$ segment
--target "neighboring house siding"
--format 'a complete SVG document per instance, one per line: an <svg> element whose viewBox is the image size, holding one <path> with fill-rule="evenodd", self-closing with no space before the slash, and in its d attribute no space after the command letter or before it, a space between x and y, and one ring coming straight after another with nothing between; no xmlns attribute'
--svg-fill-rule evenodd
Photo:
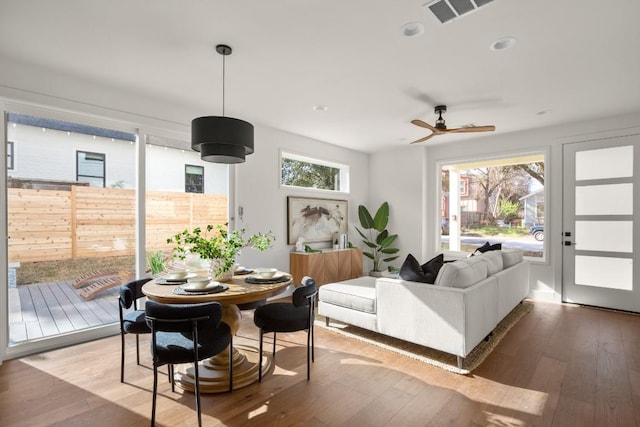
<svg viewBox="0 0 640 427"><path fill-rule="evenodd" d="M8 176L13 178L76 181L76 151L96 152L105 154L105 187L117 186L126 189L135 188L135 172L136 145L128 141L116 140L112 142L110 138L98 137L94 138L87 135L49 129L43 132L42 128L24 125L8 126L8 140L14 141L14 169L8 171ZM205 182L204 186L206 194L228 194L228 166L202 162L198 153L191 150L183 150L146 145L146 185L148 190L184 192L185 164L202 165L205 169Z"/></svg>

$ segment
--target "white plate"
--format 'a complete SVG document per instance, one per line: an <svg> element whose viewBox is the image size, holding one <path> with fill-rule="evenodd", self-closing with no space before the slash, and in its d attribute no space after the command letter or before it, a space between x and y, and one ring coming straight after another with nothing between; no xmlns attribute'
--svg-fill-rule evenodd
<svg viewBox="0 0 640 427"><path fill-rule="evenodd" d="M257 274L254 276L256 279L263 280L276 280L284 276L283 275L282 273L277 273L271 277L263 277L259 274Z"/></svg>
<svg viewBox="0 0 640 427"><path fill-rule="evenodd" d="M172 273L168 273L166 279L166 280L173 281L182 281L186 280L190 278L196 277L198 275L195 273L188 273L185 277L181 278L172 277Z"/></svg>
<svg viewBox="0 0 640 427"><path fill-rule="evenodd" d="M186 291L191 291L196 292L207 291L215 288L221 284L217 281L211 281L210 283L206 285L207 286L203 288L199 288L192 284L187 284L180 287Z"/></svg>

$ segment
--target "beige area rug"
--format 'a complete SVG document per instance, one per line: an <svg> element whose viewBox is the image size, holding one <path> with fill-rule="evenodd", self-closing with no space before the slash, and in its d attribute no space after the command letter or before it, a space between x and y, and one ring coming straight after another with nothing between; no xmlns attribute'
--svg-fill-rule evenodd
<svg viewBox="0 0 640 427"><path fill-rule="evenodd" d="M330 321L328 328L322 315L317 317L314 325L345 336L387 349L394 352L432 365L448 371L460 374L468 374L478 367L493 350L507 333L519 320L533 309L534 305L531 301L525 301L513 309L496 327L488 341L484 340L469 353L464 361L462 369L458 368L456 356L437 350L422 346L333 320Z"/></svg>

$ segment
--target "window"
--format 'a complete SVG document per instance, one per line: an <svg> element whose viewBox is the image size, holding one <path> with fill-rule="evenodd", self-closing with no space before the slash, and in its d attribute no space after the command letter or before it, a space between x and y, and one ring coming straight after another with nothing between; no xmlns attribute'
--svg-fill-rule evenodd
<svg viewBox="0 0 640 427"><path fill-rule="evenodd" d="M9 170L13 170L14 168L14 142L12 141L8 141L7 144L7 169Z"/></svg>
<svg viewBox="0 0 640 427"><path fill-rule="evenodd" d="M281 185L286 186L308 188L340 192L349 192L349 187L348 183L349 171L348 166L284 152L281 153Z"/></svg>
<svg viewBox="0 0 640 427"><path fill-rule="evenodd" d="M190 193L204 193L204 168L201 166L185 165L185 192Z"/></svg>
<svg viewBox="0 0 640 427"><path fill-rule="evenodd" d="M105 187L105 154L80 151L77 151L77 181L89 183L91 187Z"/></svg>
<svg viewBox="0 0 640 427"><path fill-rule="evenodd" d="M531 234L531 226L544 224L545 211L544 172L544 154L534 154L508 158L489 159L475 162L448 164L443 166L441 174L442 184L440 199L441 225L440 248L449 250L471 252L486 243L502 243L503 248L514 247L522 248L526 256L536 258L544 258L544 243Z"/></svg>

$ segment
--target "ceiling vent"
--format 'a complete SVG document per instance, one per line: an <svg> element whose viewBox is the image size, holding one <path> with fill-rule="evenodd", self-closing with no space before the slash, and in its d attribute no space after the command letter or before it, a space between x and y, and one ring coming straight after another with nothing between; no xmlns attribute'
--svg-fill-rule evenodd
<svg viewBox="0 0 640 427"><path fill-rule="evenodd" d="M445 23L465 14L473 11L484 5L493 1L494 0L433 0L435 1L430 1L424 4L423 7L428 8L438 19L441 23Z"/></svg>

